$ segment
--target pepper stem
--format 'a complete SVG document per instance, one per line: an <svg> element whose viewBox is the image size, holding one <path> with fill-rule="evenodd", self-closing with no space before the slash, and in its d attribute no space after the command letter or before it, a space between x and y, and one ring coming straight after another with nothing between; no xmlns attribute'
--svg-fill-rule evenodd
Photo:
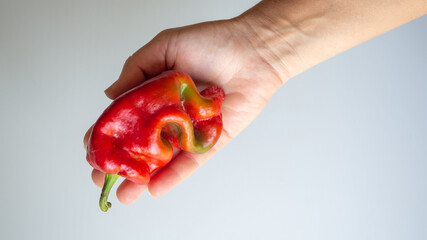
<svg viewBox="0 0 427 240"><path fill-rule="evenodd" d="M119 176L118 174L105 174L105 179L100 198L99 203L100 209L105 212L107 212L110 207L111 209L112 204L111 203L107 201L109 193L112 187L117 180Z"/></svg>

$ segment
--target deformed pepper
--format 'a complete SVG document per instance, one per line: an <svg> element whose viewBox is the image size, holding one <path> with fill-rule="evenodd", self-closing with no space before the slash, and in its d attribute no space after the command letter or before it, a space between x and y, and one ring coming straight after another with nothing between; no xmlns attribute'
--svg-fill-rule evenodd
<svg viewBox="0 0 427 240"><path fill-rule="evenodd" d="M87 160L92 167L106 173L105 180L99 204L102 211L106 211L111 207L111 203L107 202L109 192L119 175L138 184L147 184L150 180L150 175L156 170L167 164L173 156L173 147L194 153L203 153L210 149L217 141L222 131L222 121L221 108L225 95L221 88L214 86L208 88L199 93L192 79L186 73L175 71L166 71L153 79L149 80L125 93L113 101L109 107L105 110L96 122L89 138L87 152Z"/></svg>

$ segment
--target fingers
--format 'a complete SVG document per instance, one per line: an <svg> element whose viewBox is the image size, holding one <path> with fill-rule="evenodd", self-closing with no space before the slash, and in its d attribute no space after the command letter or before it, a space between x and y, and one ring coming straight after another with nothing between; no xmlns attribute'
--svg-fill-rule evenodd
<svg viewBox="0 0 427 240"><path fill-rule="evenodd" d="M118 188L116 193L118 200L124 204L130 204L137 200L144 191L148 189L151 195L155 197L159 197L165 194L187 178L199 167L209 159L221 148L231 140L227 135L221 135L220 139L214 147L206 153L200 154L195 154L174 149L174 158L170 163L159 170L151 179L147 187L146 185L140 185L127 180L123 181ZM100 188L103 186L105 178L105 173L95 169L92 172L92 180Z"/></svg>
<svg viewBox="0 0 427 240"><path fill-rule="evenodd" d="M130 204L137 200L144 191L148 189L153 197L159 197L165 194L187 178L199 167L209 159L221 148L231 140L227 135L223 134L215 146L207 152L202 154L197 154L181 151L178 149L174 148L174 158L170 163L159 170L151 179L148 185L140 185L127 180L123 181L118 188L116 193L118 200L124 204ZM100 188L103 186L105 178L105 173L95 169L92 172L92 180Z"/></svg>
<svg viewBox="0 0 427 240"><path fill-rule="evenodd" d="M160 34L128 58L124 65L121 73L117 81L113 83L110 87L105 90L105 93L109 98L114 99L132 88L137 86L149 78L159 74L163 71L167 69L166 62L166 54L169 36L166 34Z"/></svg>
<svg viewBox="0 0 427 240"><path fill-rule="evenodd" d="M187 152L181 152L178 156L167 165L157 172L151 179L148 186L149 191L151 195L155 197L159 197L165 194L188 177L213 154L207 152L207 155L199 155Z"/></svg>
<svg viewBox="0 0 427 240"><path fill-rule="evenodd" d="M160 169L151 179L148 185L148 189L151 195L155 197L159 197L165 194L187 178L199 167L214 155L220 148L226 144L230 140L224 135L222 135L215 147L205 153L201 154L196 154L182 151L180 154L167 165Z"/></svg>
<svg viewBox="0 0 427 240"><path fill-rule="evenodd" d="M92 179L95 184L96 185L101 188L101 186L102 188L105 180L105 173L102 172L98 170L94 169L93 168L92 175Z"/></svg>
<svg viewBox="0 0 427 240"><path fill-rule="evenodd" d="M200 166L204 163L218 151L218 149L213 149L203 154L195 154L187 152L180 152L175 159L171 161L168 165L164 167L155 174L150 181L147 188L147 185L140 185L125 179L118 188L116 194L119 201L124 204L131 204L137 200L148 187L149 190L151 195L155 197L159 197L165 194L188 177ZM95 169L92 172L92 180L99 188L103 187L105 177L105 173Z"/></svg>
<svg viewBox="0 0 427 240"><path fill-rule="evenodd" d="M131 56L126 61L122 69L122 71L117 81L115 82L103 92L111 99L114 99L123 93L132 88L138 85L146 80L144 73L138 66L136 63L135 57Z"/></svg>
<svg viewBox="0 0 427 240"><path fill-rule="evenodd" d="M88 141L90 135L92 131L94 125L92 125L87 131L85 134L84 139L84 148L87 149Z"/></svg>
<svg viewBox="0 0 427 240"><path fill-rule="evenodd" d="M136 201L140 196L147 188L147 185L140 185L135 183L128 180L124 180L120 185L117 190L116 194L119 201L124 204L130 204Z"/></svg>

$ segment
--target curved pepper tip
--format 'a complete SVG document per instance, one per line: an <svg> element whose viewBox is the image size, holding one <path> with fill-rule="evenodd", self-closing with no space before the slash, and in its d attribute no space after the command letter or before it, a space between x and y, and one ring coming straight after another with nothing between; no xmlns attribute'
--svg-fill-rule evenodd
<svg viewBox="0 0 427 240"><path fill-rule="evenodd" d="M100 200L99 204L101 211L106 212L107 212L110 207L111 209L112 204L105 199L104 199L101 197L102 200Z"/></svg>
<svg viewBox="0 0 427 240"><path fill-rule="evenodd" d="M104 185L103 186L102 191L99 202L100 209L104 212L107 212L110 207L111 209L112 205L108 200L107 202L109 193L112 187L117 180L119 176L118 174L106 174L105 177Z"/></svg>

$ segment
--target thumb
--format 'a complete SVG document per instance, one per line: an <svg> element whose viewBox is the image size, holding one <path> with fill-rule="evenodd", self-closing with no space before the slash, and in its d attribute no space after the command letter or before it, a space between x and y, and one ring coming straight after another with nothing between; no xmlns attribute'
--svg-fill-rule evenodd
<svg viewBox="0 0 427 240"><path fill-rule="evenodd" d="M161 73L162 71L167 70L167 63L166 58L170 34L166 31L164 31L156 36L156 37L129 57L126 61L118 80L104 91L108 98L115 99L123 93L137 86L146 80Z"/></svg>

